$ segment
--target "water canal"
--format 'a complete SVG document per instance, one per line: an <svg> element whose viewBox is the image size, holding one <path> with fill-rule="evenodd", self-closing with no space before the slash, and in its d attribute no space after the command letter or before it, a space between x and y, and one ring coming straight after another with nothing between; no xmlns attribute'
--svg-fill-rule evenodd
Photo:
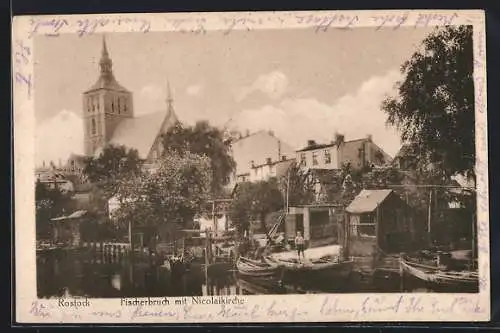
<svg viewBox="0 0 500 333"><path fill-rule="evenodd" d="M185 296L232 295L305 293L345 293L368 292L422 292L435 291L414 281L405 280L404 285L397 275L380 279L370 284L361 284L354 279L350 279L348 283L342 286L320 285L314 290L303 290L299 286L281 285L274 282L265 282L238 278L236 271L232 269L213 272L207 275L202 264L193 264L188 271L183 274L175 274L159 263L146 260L132 260L128 257L114 258L104 256L98 257L67 252L37 255L37 289L39 298L50 298L68 296L83 296L95 298Z"/></svg>

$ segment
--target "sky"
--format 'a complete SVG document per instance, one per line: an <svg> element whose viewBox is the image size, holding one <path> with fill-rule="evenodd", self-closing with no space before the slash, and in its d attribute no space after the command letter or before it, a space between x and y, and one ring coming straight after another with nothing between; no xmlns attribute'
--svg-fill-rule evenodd
<svg viewBox="0 0 500 333"><path fill-rule="evenodd" d="M108 50L113 61L113 71L118 82L133 93L135 114L140 115L165 109L167 79L170 84L177 116L183 122L190 124L203 119L216 126L243 131L271 130L282 140L300 150L309 139L329 143L337 132L344 134L347 140L359 138L371 134L376 143L393 157L401 145L396 129L386 127L386 116L379 106L383 99L395 93L394 84L402 78L399 69L432 30L420 28L381 29L369 28L357 28L349 30L330 29L326 32L315 33L313 29L290 29L251 31L234 31L227 35L220 31L211 31L204 35L192 35L175 32L125 33L107 33L106 38ZM36 162L65 160L71 152L83 153L82 93L97 80L99 73L99 61L103 35L98 34L79 37L72 33L58 37L36 36L35 41L34 94L36 125Z"/></svg>

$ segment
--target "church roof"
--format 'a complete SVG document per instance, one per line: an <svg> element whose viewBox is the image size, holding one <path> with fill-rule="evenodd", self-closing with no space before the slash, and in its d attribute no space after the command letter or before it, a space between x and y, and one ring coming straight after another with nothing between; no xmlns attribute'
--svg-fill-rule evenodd
<svg viewBox="0 0 500 333"><path fill-rule="evenodd" d="M173 110L166 110L126 119L121 121L115 130L109 143L117 146L121 145L138 150L140 158L144 159L148 157L150 151L158 135L165 133L168 129L176 124L178 120Z"/></svg>
<svg viewBox="0 0 500 333"><path fill-rule="evenodd" d="M103 76L100 76L95 84L93 85L87 90L83 93L87 93L102 89L115 91L124 92L129 92L127 89L120 85L114 77L110 78L107 78Z"/></svg>

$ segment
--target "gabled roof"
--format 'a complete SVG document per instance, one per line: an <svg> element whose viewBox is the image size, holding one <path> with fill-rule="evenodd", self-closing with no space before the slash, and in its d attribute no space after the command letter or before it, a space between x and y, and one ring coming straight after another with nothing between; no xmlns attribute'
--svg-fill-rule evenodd
<svg viewBox="0 0 500 333"><path fill-rule="evenodd" d="M384 189L382 190L362 190L354 199L349 205L346 209L347 212L352 213L369 213L374 211L393 191L390 189Z"/></svg>
<svg viewBox="0 0 500 333"><path fill-rule="evenodd" d="M128 148L132 148L137 150L140 158L144 159L148 157L150 151L158 135L162 132L175 125L178 121L177 117L174 112L165 110L136 117L122 120L115 130L109 144L115 145L117 146L122 145Z"/></svg>

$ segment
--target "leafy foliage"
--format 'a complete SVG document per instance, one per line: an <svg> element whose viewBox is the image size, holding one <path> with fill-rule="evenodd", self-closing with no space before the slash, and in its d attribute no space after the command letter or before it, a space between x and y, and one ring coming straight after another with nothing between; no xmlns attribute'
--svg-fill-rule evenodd
<svg viewBox="0 0 500 333"><path fill-rule="evenodd" d="M283 198L276 179L273 178L268 181L262 181L254 183L248 182L239 183L229 208L229 217L237 231L241 234L250 227L250 221L259 221L263 230L267 232L265 224L265 218L267 214L277 211L283 208Z"/></svg>
<svg viewBox="0 0 500 333"><path fill-rule="evenodd" d="M204 206L209 197L212 171L211 171L209 158L185 152L182 156L171 151L160 162L159 168L155 172L142 174L137 177L120 179L117 196L121 203L115 215L118 221L127 224L131 222L140 226L159 226L168 224L172 227L176 225L183 227L192 221L199 208Z"/></svg>
<svg viewBox="0 0 500 333"><path fill-rule="evenodd" d="M110 145L105 147L99 156L87 158L85 162L84 173L89 180L105 190L108 196L113 195L117 190L116 186L121 179L138 176L140 173L141 162L137 150L133 149L128 149L123 146L116 146Z"/></svg>
<svg viewBox="0 0 500 333"><path fill-rule="evenodd" d="M163 155L173 152L181 156L187 153L197 154L203 156L208 156L212 172L211 192L215 194L220 194L224 186L229 183L230 176L235 169L236 165L230 153L230 142L222 131L215 127L210 126L209 122L201 121L192 126L184 126L180 123L170 129L163 138L163 145L166 149Z"/></svg>
<svg viewBox="0 0 500 333"><path fill-rule="evenodd" d="M314 187L308 180L308 173L304 170L300 168L298 164L295 162L291 164L286 174L281 177L278 181L279 187L284 194L285 200L288 195L288 205L291 206L304 204L308 204L314 201Z"/></svg>
<svg viewBox="0 0 500 333"><path fill-rule="evenodd" d="M48 232L48 224L51 218L57 217L71 210L72 199L70 194L64 193L59 188L49 188L38 180L35 185L35 201L36 215L37 233L44 233Z"/></svg>
<svg viewBox="0 0 500 333"><path fill-rule="evenodd" d="M443 177L448 178L456 173L474 177L475 154L474 113L472 26L458 26L456 27L445 27L437 30L426 38L423 43L423 50L415 52L411 58L402 65L401 71L405 78L398 85L398 96L386 99L381 106L388 116L387 122L400 130L403 142L411 144L413 149L418 168L428 170L430 165Z"/></svg>

